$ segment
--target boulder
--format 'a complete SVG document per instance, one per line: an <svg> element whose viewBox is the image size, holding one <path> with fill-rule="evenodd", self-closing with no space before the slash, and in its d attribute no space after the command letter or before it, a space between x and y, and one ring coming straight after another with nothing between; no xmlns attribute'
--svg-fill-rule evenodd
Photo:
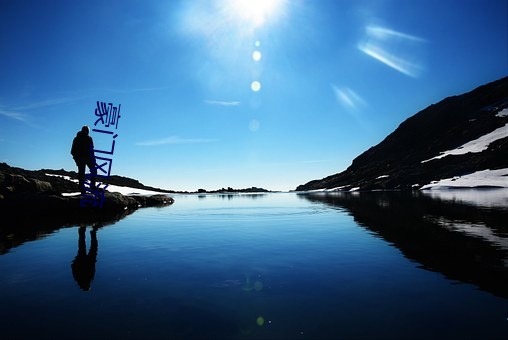
<svg viewBox="0 0 508 340"><path fill-rule="evenodd" d="M36 223L63 224L76 224L88 222L99 222L117 220L141 207L156 206L165 206L173 203L173 199L165 195L160 194L151 196L125 196L119 193L106 191L102 197L85 196L79 195L65 196L54 190L51 183L40 179L27 177L26 172L22 175L18 173L11 173L0 170L0 213L5 219L18 225L32 225ZM49 175L47 179L54 180ZM60 181L61 178L54 177Z"/></svg>

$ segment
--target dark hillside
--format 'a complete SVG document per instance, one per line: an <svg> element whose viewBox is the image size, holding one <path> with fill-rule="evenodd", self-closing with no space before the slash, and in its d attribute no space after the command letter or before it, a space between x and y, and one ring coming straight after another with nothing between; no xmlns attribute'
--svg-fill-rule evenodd
<svg viewBox="0 0 508 340"><path fill-rule="evenodd" d="M469 153L464 155L450 156L424 163L420 162L436 156L443 151L453 149L505 125L508 121L508 117L496 117L497 112L508 106L508 77L499 80L483 86L463 95L450 97L419 112L405 121L379 144L369 149L353 160L351 166L343 172L299 186L298 191L342 187L346 189L357 187L367 190L378 189L411 189L415 184L422 185L431 181L490 168L494 169L508 167L508 136L491 144L488 150L480 153Z"/></svg>

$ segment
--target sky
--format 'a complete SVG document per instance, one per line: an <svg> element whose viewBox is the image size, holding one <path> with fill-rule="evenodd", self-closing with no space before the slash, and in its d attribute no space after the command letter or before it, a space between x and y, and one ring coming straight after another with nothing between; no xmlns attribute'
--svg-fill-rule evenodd
<svg viewBox="0 0 508 340"><path fill-rule="evenodd" d="M292 190L301 184L346 170L355 157L380 142L406 119L423 109L449 96L458 95L508 75L508 2L503 0L234 0L110 1L0 0L0 162L31 170L43 168L77 170L70 152L73 138L83 125L105 131L95 112L98 102L122 108L116 125L107 128L117 136L92 131L96 149L110 151L114 140L110 174L132 177L147 185L181 191L260 187L272 190Z"/></svg>

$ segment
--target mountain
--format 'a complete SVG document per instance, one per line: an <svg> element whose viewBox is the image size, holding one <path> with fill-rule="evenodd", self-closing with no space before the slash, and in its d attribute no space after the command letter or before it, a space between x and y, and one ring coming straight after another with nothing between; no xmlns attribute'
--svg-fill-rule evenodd
<svg viewBox="0 0 508 340"><path fill-rule="evenodd" d="M406 190L426 188L443 184L451 186L508 186L508 76L463 94L447 98L436 104L430 106L407 119L393 132L377 145L369 149L353 160L352 164L343 172L318 180L314 180L297 187L296 191L303 191L323 189L338 190L364 190L393 189ZM491 176L491 181L480 181L487 176Z"/></svg>

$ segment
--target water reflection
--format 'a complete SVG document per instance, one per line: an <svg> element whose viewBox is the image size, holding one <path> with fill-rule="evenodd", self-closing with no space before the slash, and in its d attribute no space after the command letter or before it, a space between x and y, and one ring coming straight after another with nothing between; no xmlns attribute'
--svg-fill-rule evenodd
<svg viewBox="0 0 508 340"><path fill-rule="evenodd" d="M94 226L90 232L91 243L89 251L87 254L86 235L86 227L80 227L78 230L78 252L71 265L72 271L72 275L80 288L85 291L89 291L91 288L91 284L95 275L95 270L98 249L97 232L98 227Z"/></svg>
<svg viewBox="0 0 508 340"><path fill-rule="evenodd" d="M426 190L422 191L422 194L438 200L445 201L458 202L462 204L472 205L478 207L485 208L504 209L508 209L508 189L500 189L496 188L494 189L463 189L441 190Z"/></svg>
<svg viewBox="0 0 508 340"><path fill-rule="evenodd" d="M214 193L210 194L199 194L198 197L201 200L205 199L208 197L218 197L222 199L223 200L231 200L241 198L248 198L254 200L267 196L267 194L265 193Z"/></svg>
<svg viewBox="0 0 508 340"><path fill-rule="evenodd" d="M489 204L487 208L481 205L464 204L456 195L454 200L436 199L430 195L418 193L411 194L394 192L352 194L346 193L319 193L300 195L304 199L314 202L321 202L329 206L345 209L352 215L357 223L385 240L400 250L406 258L417 261L424 269L441 272L449 279L477 285L481 289L503 297L508 298L508 232L506 224L508 217L508 208Z"/></svg>
<svg viewBox="0 0 508 340"><path fill-rule="evenodd" d="M125 210L120 212L100 212L100 214L92 214L87 211L88 214L81 215L77 214L73 215L71 219L60 216L32 216L21 221L0 225L0 255L6 254L12 249L20 246L27 242L39 240L44 238L52 234L62 228L67 228L77 226L85 227L95 223L100 223L100 226L111 225L121 220L132 213L137 210Z"/></svg>

